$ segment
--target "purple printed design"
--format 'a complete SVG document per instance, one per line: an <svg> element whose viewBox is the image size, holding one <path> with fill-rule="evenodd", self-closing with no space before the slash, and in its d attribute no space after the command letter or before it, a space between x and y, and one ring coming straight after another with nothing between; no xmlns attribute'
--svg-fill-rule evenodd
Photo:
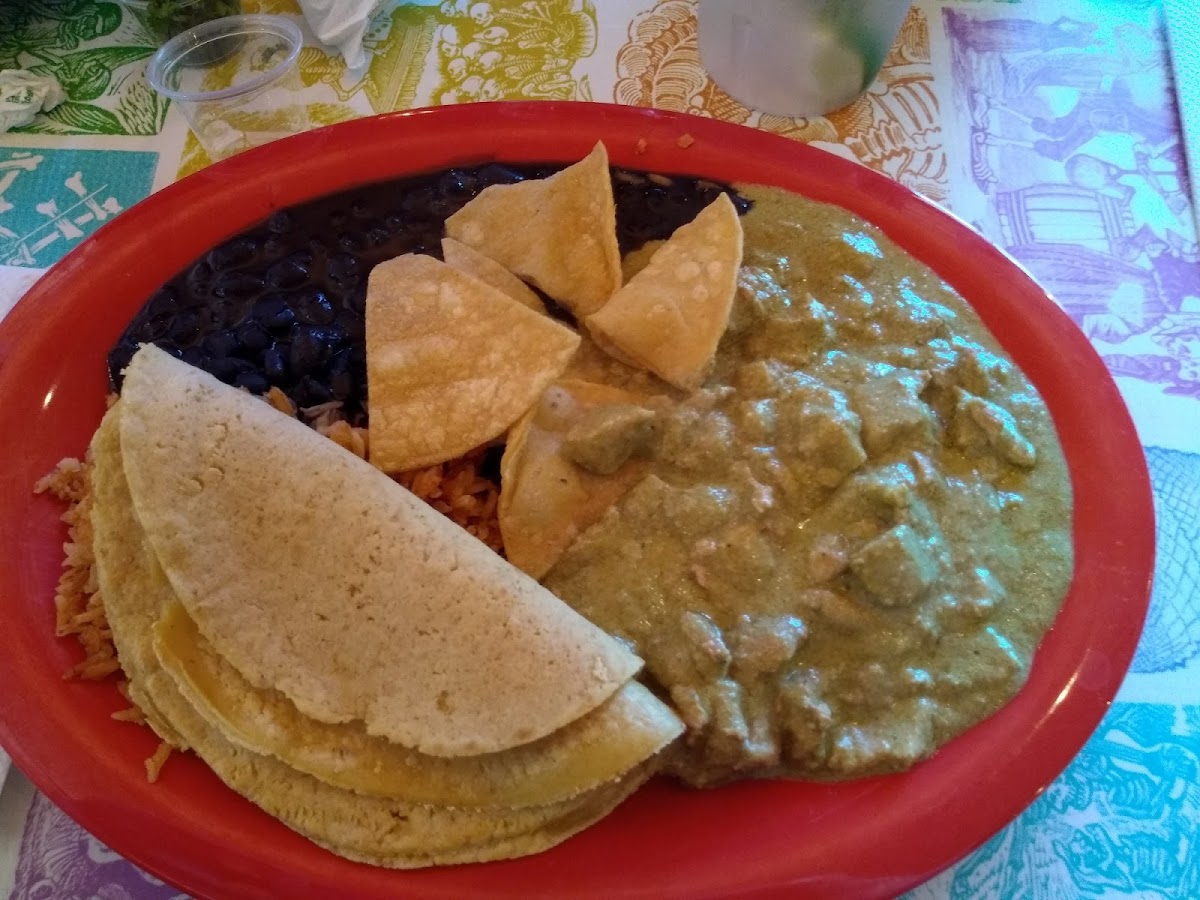
<svg viewBox="0 0 1200 900"><path fill-rule="evenodd" d="M1001 15L980 10L945 9L943 15L949 46L955 109L964 117L959 135L966 145L949 149L969 169L952 191L955 209L1025 265L1041 281L1093 341L1115 375L1147 383L1133 392L1123 383L1134 410L1152 396L1174 395L1199 417L1200 383L1200 252L1188 196L1184 158L1163 33L1154 4L1077 3L1040 7L1047 20L1024 19L1026 7Z"/></svg>
<svg viewBox="0 0 1200 900"><path fill-rule="evenodd" d="M95 839L39 793L35 795L27 817L11 900L177 900L186 900L186 896L129 863Z"/></svg>

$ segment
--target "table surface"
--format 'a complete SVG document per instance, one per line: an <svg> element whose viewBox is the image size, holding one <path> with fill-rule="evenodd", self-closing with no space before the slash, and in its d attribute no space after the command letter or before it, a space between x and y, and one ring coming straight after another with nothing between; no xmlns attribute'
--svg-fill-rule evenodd
<svg viewBox="0 0 1200 900"><path fill-rule="evenodd" d="M1139 429L1154 484L1159 550L1151 609L1132 669L1105 720L1068 770L1009 827L908 897L1093 897L1194 898L1200 895L1200 459L1200 255L1163 12L1156 0L918 0L878 80L860 100L824 118L792 119L748 109L712 85L698 59L694 0L493 0L491 5L449 0L439 5L385 2L366 35L366 69L352 72L310 38L301 58L305 103L315 125L403 108L490 99L577 99L653 106L725 119L805 141L878 170L952 210L1021 262L1046 286L1094 343L1124 394ZM143 70L154 48L137 24L111 3L32 1L0 5L0 67L56 73L70 99L31 125L0 136L0 264L28 269L0 276L0 317L33 277L106 221L153 191L209 164L178 112L147 88ZM133 867L79 828L13 771L0 752L0 896L167 898L178 892ZM244 0L243 9L300 17L294 0Z"/></svg>

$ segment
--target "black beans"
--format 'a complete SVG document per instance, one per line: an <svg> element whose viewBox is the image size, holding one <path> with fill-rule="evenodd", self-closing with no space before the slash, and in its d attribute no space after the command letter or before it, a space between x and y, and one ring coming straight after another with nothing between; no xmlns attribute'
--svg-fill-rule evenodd
<svg viewBox="0 0 1200 900"><path fill-rule="evenodd" d="M298 322L309 325L327 325L333 322L338 314L329 298L321 291L315 288L305 288L290 297L290 305Z"/></svg>
<svg viewBox="0 0 1200 900"><path fill-rule="evenodd" d="M134 340L123 339L114 347L109 356L109 364L110 376L114 373L118 374L124 370L138 349L138 345Z"/></svg>
<svg viewBox="0 0 1200 900"><path fill-rule="evenodd" d="M336 292L348 293L358 286L361 280L361 267L357 257L349 253L340 253L327 260L325 271L325 279L328 286Z"/></svg>
<svg viewBox="0 0 1200 900"><path fill-rule="evenodd" d="M286 297L280 294L272 294L264 298L254 305L250 314L252 319L265 328L274 332L288 329L294 324L296 316Z"/></svg>
<svg viewBox="0 0 1200 900"><path fill-rule="evenodd" d="M329 386L314 378L306 377L300 383L294 392L288 392L297 405L303 407L326 403L334 399L332 391Z"/></svg>
<svg viewBox="0 0 1200 900"><path fill-rule="evenodd" d="M363 252L368 246L368 242L365 234L346 231L339 234L336 241L337 247L346 254L358 254Z"/></svg>
<svg viewBox="0 0 1200 900"><path fill-rule="evenodd" d="M404 253L424 253L440 258L445 219L489 185L514 183L551 174L559 167L490 163L475 167L459 167L385 184L367 186L272 214L265 222L214 247L155 293L133 320L108 356L112 385L119 389L122 371L140 343L150 341L221 379L258 395L278 386L301 408L339 399L352 422L364 424L367 396L364 322L367 278L373 265ZM751 203L720 183L613 170L619 244L624 253L650 240L665 238L725 191L743 214Z"/></svg>
<svg viewBox="0 0 1200 900"><path fill-rule="evenodd" d="M331 345L317 329L298 328L292 339L288 361L291 374L295 377L303 377L317 375L327 362L332 351Z"/></svg>
<svg viewBox="0 0 1200 900"><path fill-rule="evenodd" d="M174 317L174 310L161 310L139 322L132 329L137 340L143 342L152 342L164 337L168 333Z"/></svg>
<svg viewBox="0 0 1200 900"><path fill-rule="evenodd" d="M187 292L199 298L207 297L213 278L213 269L205 262L201 262L190 268L185 276L185 287Z"/></svg>
<svg viewBox="0 0 1200 900"><path fill-rule="evenodd" d="M391 236L392 232L381 220L373 220L367 224L366 229L364 233L367 247L372 248L380 247L387 243Z"/></svg>
<svg viewBox="0 0 1200 900"><path fill-rule="evenodd" d="M282 386L288 383L288 370L287 359L291 346L286 342L278 342L273 344L263 353L262 362L262 372L271 383Z"/></svg>
<svg viewBox="0 0 1200 900"><path fill-rule="evenodd" d="M237 327L236 334L238 342L243 351L252 354L258 353L268 347L271 341L270 333L264 326L253 320L243 322Z"/></svg>
<svg viewBox="0 0 1200 900"><path fill-rule="evenodd" d="M265 376L256 370L250 369L237 374L233 381L234 386L245 389L253 394L260 395L266 393L269 389L271 385Z"/></svg>
<svg viewBox="0 0 1200 900"><path fill-rule="evenodd" d="M348 310L360 317L365 315L366 292L367 286L360 283L350 294L345 301L345 305Z"/></svg>
<svg viewBox="0 0 1200 900"><path fill-rule="evenodd" d="M233 357L215 357L204 367L213 375L224 382L232 384L240 374L256 371L253 364L245 360Z"/></svg>
<svg viewBox="0 0 1200 900"><path fill-rule="evenodd" d="M207 261L213 270L220 272L247 265L253 262L258 252L258 242L250 237L238 237L210 251L207 256Z"/></svg>
<svg viewBox="0 0 1200 900"><path fill-rule="evenodd" d="M239 348L240 342L235 331L224 330L209 335L205 338L202 345L205 351L214 357L224 357L233 355Z"/></svg>
<svg viewBox="0 0 1200 900"><path fill-rule="evenodd" d="M430 205L436 198L436 190L432 185L418 186L403 196L400 201L399 212L410 219L430 219Z"/></svg>
<svg viewBox="0 0 1200 900"><path fill-rule="evenodd" d="M172 342L182 346L192 343L200 334L205 318L200 312L193 310L185 310L178 313L167 330L167 335Z"/></svg>
<svg viewBox="0 0 1200 900"><path fill-rule="evenodd" d="M259 276L243 272L225 272L216 276L212 283L211 290L212 296L219 299L226 298L249 298L261 293L265 287L264 280Z"/></svg>
<svg viewBox="0 0 1200 900"><path fill-rule="evenodd" d="M335 323L343 332L347 341L351 343L362 343L365 339L365 320L360 309L359 313L348 307L337 311ZM365 300L365 288L361 293Z"/></svg>
<svg viewBox="0 0 1200 900"><path fill-rule="evenodd" d="M476 179L472 174L460 169L450 169L439 179L438 190L443 197L449 197L453 198L470 196L476 192Z"/></svg>
<svg viewBox="0 0 1200 900"><path fill-rule="evenodd" d="M273 264L267 271L265 281L270 288L278 289L295 288L308 282L311 276L311 269L314 259L313 253L306 251L299 251Z"/></svg>
<svg viewBox="0 0 1200 900"><path fill-rule="evenodd" d="M178 357L190 365L207 370L208 370L212 361L211 355L205 352L202 347L194 346L182 350Z"/></svg>
<svg viewBox="0 0 1200 900"><path fill-rule="evenodd" d="M279 235L287 234L294 228L295 222L295 215L289 210L281 210L276 212L268 219L266 227L269 232Z"/></svg>
<svg viewBox="0 0 1200 900"><path fill-rule="evenodd" d="M266 260L271 261L276 260L285 255L288 249L288 242L283 238L277 235L272 235L264 241L262 250L263 256Z"/></svg>

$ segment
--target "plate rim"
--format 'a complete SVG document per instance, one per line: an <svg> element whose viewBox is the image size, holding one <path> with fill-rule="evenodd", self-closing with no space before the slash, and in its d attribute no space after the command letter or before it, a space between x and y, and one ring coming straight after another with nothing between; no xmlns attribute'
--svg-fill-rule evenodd
<svg viewBox="0 0 1200 900"><path fill-rule="evenodd" d="M954 285L958 273L994 267L997 291L1017 288L1038 313L1024 322L1004 321L1036 344L1039 330L1053 329L1063 343L1055 360L1033 361L1040 372L1070 366L1104 378L1092 386L1112 418L1087 433L1088 440L1126 464L1121 530L1135 572L1087 572L1095 584L1109 576L1121 580L1126 617L1118 628L1098 623L1095 642L1106 654L1087 653L1057 674L1066 679L1061 696L1037 723L1037 735L1052 746L1045 758L985 815L968 816L952 839L924 835L935 852L891 868L879 859L817 877L790 870L788 860L757 860L756 882L733 879L717 884L681 877L672 887L679 896L695 896L697 888L720 893L801 886L830 897L854 889L893 894L919 883L973 850L1024 808L1066 767L1102 719L1131 660L1149 600L1153 561L1153 509L1144 455L1123 400L1091 344L1018 263L940 207L876 172L815 148L750 128L676 113L607 104L541 101L406 110L320 129L241 154L163 188L102 227L51 269L0 323L0 395L9 396L15 376L31 364L37 337L68 326L62 319L75 310L60 297L79 293L93 268L110 271L109 251L129 259L152 252L154 235L137 227L172 210L208 236L230 223L229 204L251 202L237 196L239 184L251 184L255 203L291 206L299 179L324 194L337 165L356 165L372 174L407 142L428 148L432 136L466 138L470 150L446 149L447 165L487 156L488 144L510 145L520 135L530 147L556 148L555 160L581 157L597 136L604 137L614 163L656 171L683 172L690 161L732 155L769 159L771 175L823 179L829 199L850 188L855 206L869 202L879 215L916 220L958 238L959 259L922 260ZM0 694L0 737L18 767L55 803L73 811L88 830L139 865L199 896L218 896L222 882L143 846L94 804L79 799L87 785L41 760L48 735L35 727L19 732L13 725L27 711L8 689ZM908 773L854 782L853 791L880 799L891 813L909 790L932 782L929 761ZM410 873L386 873L392 888L448 897L472 880L452 877L467 870L451 868ZM987 745L979 735L996 731L1027 692L1025 687L1012 703L947 746ZM723 789L753 805L765 787L798 796L788 782L762 782ZM520 878L521 861L472 866L484 880ZM28 676L0 657L0 680L29 687ZM145 282L145 272L130 271L117 278L114 290L132 292ZM1076 537L1082 516L1096 517L1095 499L1076 495ZM676 795L672 802L686 805L681 791L659 783L648 790L655 798ZM604 894L639 895L634 885L608 884ZM564 846L599 846L591 829ZM912 252L912 236L884 228L891 238ZM639 810L658 822L665 817L643 801ZM637 833L634 823L619 810L613 820ZM1039 651L1029 682L1047 666ZM530 867L553 881L554 865ZM1001 763L1010 770L1021 761L1001 753ZM397 158L394 178L412 172ZM12 483L0 480L0 496L11 496ZM226 238L247 226L239 222L223 231ZM1054 641L1063 612L1043 643ZM1068 602L1076 599L1077 569ZM680 146L684 134L694 139L690 147ZM270 175L269 185L253 181ZM374 174L355 183L378 180Z"/></svg>

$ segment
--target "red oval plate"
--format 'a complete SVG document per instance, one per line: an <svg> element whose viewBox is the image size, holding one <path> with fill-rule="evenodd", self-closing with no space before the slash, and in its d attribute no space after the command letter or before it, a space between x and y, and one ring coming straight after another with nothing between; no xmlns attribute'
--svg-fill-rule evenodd
<svg viewBox="0 0 1200 900"><path fill-rule="evenodd" d="M695 117L625 107L548 103L478 105L411 111L322 129L245 153L170 186L106 224L47 274L0 326L0 391L6 410L0 474L0 618L7 632L0 664L0 743L40 789L101 840L148 870L194 894L207 897L458 896L486 893L502 897L890 896L916 885L976 847L1020 812L1062 771L1102 719L1132 656L1147 606L1153 561L1153 511L1144 455L1116 387L1089 343L1044 291L998 249L937 207L872 171L777 136ZM876 224L965 295L1042 392L1062 438L1074 489L1075 574L1064 608L1036 656L1029 682L1011 704L906 774L836 784L758 781L700 793L653 782L600 824L551 851L518 861L410 872L387 871L344 861L315 847L227 789L196 758L174 758L157 785L147 784L141 762L157 745L150 732L108 719L123 703L112 685L63 681L62 672L79 657L73 641L54 638L52 600L64 536L59 504L29 490L62 456L81 455L104 410L106 352L151 291L207 249L281 207L359 184L444 166L486 160L575 161L599 139L605 140L614 163L644 169L776 185L850 209ZM695 141L685 150L676 141L687 133Z"/></svg>

